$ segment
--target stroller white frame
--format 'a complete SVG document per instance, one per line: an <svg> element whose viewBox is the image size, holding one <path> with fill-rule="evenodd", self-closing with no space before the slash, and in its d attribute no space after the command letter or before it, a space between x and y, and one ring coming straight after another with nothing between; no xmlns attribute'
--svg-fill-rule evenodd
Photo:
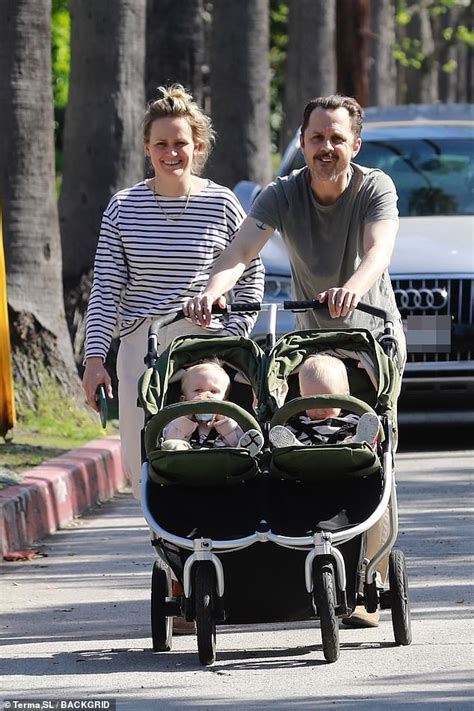
<svg viewBox="0 0 474 711"><path fill-rule="evenodd" d="M313 593L314 581L314 562L320 557L326 559L330 556L334 562L339 590L345 593L347 584L344 558L336 545L344 543L366 532L381 519L388 507L389 515L389 536L371 559L363 559L363 575L366 585L375 585L377 564L392 550L398 534L398 510L395 478L393 473L391 443L391 423L389 422L383 446L383 470L382 491L379 503L371 515L364 521L339 532L319 531L310 536L293 537L273 533L270 529L257 531L250 535L236 539L222 540L207 538L190 539L174 534L160 526L154 517L147 503L148 461L142 465L141 491L142 509L155 543L160 540L192 552L185 562L183 570L183 585L185 599L192 597L192 569L197 562L208 561L214 566L215 571L217 596L222 600L225 590L225 585L223 565L216 553L234 552L256 544L270 542L283 547L308 551L304 566L305 587L308 593ZM320 302L286 302L282 304L231 304L223 310L240 311L268 310L268 327L267 346L268 350L274 345L278 310L287 309L295 311L321 307ZM385 319L385 330L381 340L396 348L393 325L385 311L359 303L359 309ZM182 314L172 315L155 320L149 332L149 351L156 351L158 329L172 321L182 318ZM334 661L340 652L327 654L324 650L327 661ZM409 641L397 640L401 644L410 644L411 632ZM222 313L223 309L214 307L214 311ZM263 530L266 522L261 522Z"/></svg>

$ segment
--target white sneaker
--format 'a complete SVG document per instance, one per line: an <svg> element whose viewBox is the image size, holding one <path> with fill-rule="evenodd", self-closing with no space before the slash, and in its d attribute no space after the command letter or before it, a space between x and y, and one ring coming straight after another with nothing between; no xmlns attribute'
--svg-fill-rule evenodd
<svg viewBox="0 0 474 711"><path fill-rule="evenodd" d="M373 446L377 440L380 427L380 421L376 414L367 412L361 416L357 424L356 432L352 440L354 443L366 443Z"/></svg>
<svg viewBox="0 0 474 711"><path fill-rule="evenodd" d="M262 434L258 430L254 429L250 429L242 435L238 443L238 447L245 449L249 452L251 456L255 456L262 448L264 443L264 439Z"/></svg>
<svg viewBox="0 0 474 711"><path fill-rule="evenodd" d="M269 437L271 443L275 448L279 448L293 446L304 446L288 428L284 426L280 425L276 425L270 430Z"/></svg>

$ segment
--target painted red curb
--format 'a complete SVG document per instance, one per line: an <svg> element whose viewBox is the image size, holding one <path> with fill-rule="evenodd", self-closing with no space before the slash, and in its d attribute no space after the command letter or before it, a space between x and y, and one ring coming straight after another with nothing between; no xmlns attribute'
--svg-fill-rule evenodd
<svg viewBox="0 0 474 711"><path fill-rule="evenodd" d="M118 437L105 437L93 441L82 447L68 452L23 473L23 480L21 484L0 489L0 550L2 557L9 551L21 550L57 530L96 503L106 501L128 483L122 467L120 452L120 441Z"/></svg>

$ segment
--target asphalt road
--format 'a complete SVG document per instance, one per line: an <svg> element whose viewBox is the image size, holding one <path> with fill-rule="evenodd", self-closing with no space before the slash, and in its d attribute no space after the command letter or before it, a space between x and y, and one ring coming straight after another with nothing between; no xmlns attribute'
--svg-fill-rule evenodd
<svg viewBox="0 0 474 711"><path fill-rule="evenodd" d="M338 709L473 709L471 600L473 525L468 513L473 500L470 484L474 453L468 431L446 428L403 432L397 466L401 532L398 543L408 557L414 643L409 647L394 647L390 611L383 611L380 628L363 630L341 629L341 657L335 664L324 663L318 628L311 622L220 629L218 633L218 661L211 667L202 669L198 664L195 637L175 637L172 653L151 654L149 631L149 590L153 553L137 505L127 493L44 541L39 548L49 556L19 563L5 563L2 568L0 698L18 700L115 699L118 709L212 710L253 709L283 710Z"/></svg>

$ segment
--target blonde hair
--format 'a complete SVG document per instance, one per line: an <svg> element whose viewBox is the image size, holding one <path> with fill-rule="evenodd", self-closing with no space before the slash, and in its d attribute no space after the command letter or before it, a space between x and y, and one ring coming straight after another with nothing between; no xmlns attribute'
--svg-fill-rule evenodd
<svg viewBox="0 0 474 711"><path fill-rule="evenodd" d="M208 359L210 360L205 360L193 365L186 369L181 379L181 391L184 395L184 390L189 376L196 372L201 371L219 372L224 378L226 383L224 397L227 398L230 388L230 378L228 374L217 359Z"/></svg>
<svg viewBox="0 0 474 711"><path fill-rule="evenodd" d="M306 384L316 381L324 386L334 394L350 394L349 382L346 368L341 360L337 357L325 354L317 354L309 357L305 360L299 371L299 377L300 389L303 379Z"/></svg>
<svg viewBox="0 0 474 711"><path fill-rule="evenodd" d="M168 117L184 117L188 122L192 132L194 143L200 145L200 150L195 152L192 165L192 172L197 175L201 173L210 155L215 138L215 134L210 118L204 114L189 92L180 84L173 84L167 87L161 85L157 90L161 96L149 102L143 120L143 133L145 145L149 142L152 123L157 119Z"/></svg>

